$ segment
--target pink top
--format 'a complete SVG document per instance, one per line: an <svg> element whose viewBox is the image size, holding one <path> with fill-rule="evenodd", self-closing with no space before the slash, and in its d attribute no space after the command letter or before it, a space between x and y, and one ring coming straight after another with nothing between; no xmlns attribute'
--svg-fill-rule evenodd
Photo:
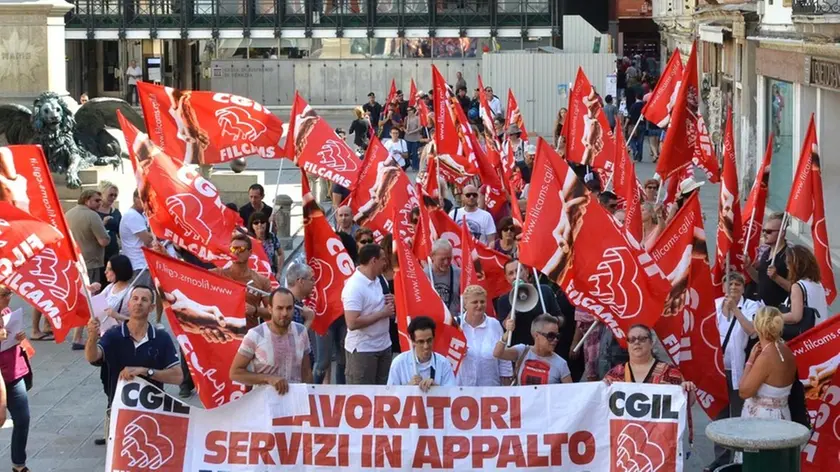
<svg viewBox="0 0 840 472"><path fill-rule="evenodd" d="M3 381L7 384L11 383L23 377L29 373L29 369L24 358L23 350L17 345L5 351L0 352L0 373L2 373ZM5 314L10 310L7 308L0 312L0 316Z"/></svg>

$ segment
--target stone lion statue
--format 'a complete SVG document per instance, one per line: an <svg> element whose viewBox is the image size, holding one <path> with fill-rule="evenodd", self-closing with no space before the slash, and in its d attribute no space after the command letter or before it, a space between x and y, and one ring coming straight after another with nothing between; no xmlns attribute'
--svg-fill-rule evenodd
<svg viewBox="0 0 840 472"><path fill-rule="evenodd" d="M68 188L80 188L79 171L93 166L104 165L120 166L122 157L127 157L125 139L120 130L117 118L118 109L135 126L145 132L142 116L123 100L110 98L94 98L80 107L71 100L67 100L52 92L44 92L35 101L32 110L20 105L10 104L0 105L0 143L15 144L40 144L43 148L51 171L65 175Z"/></svg>

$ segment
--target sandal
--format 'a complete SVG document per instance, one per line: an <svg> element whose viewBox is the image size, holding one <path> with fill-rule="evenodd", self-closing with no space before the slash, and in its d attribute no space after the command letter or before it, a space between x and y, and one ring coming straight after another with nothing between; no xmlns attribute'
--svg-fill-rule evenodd
<svg viewBox="0 0 840 472"><path fill-rule="evenodd" d="M34 337L30 340L35 341L50 341L55 339L54 337L54 333L52 332L44 332L37 336L38 337Z"/></svg>

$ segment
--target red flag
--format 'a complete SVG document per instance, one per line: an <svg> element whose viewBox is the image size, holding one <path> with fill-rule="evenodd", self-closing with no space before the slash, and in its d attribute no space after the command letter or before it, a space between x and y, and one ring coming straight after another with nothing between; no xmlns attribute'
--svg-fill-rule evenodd
<svg viewBox="0 0 840 472"><path fill-rule="evenodd" d="M786 210L790 215L804 222L811 221L811 228L814 244L814 254L819 264L823 286L826 292L826 299L829 304L833 303L836 296L836 289L833 272L826 225L820 157L815 128L814 116L812 114L804 142L800 154L799 162L789 197Z"/></svg>
<svg viewBox="0 0 840 472"><path fill-rule="evenodd" d="M754 183L742 211L743 222L740 245L751 260L756 260L760 243L761 232L769 189L770 170L773 151L774 136L771 132L762 163L758 170ZM743 262L743 254L739 256Z"/></svg>
<svg viewBox="0 0 840 472"><path fill-rule="evenodd" d="M539 139L533 175L539 177L532 181L529 193L527 215L519 247L521 262L539 270L561 286L573 304L593 313L612 329L619 341L623 342L631 325L641 323L651 326L658 320L669 285L658 266L635 242L626 238L611 216L584 186L571 169L543 139Z"/></svg>
<svg viewBox="0 0 840 472"><path fill-rule="evenodd" d="M216 263L231 260L229 250L232 233L242 224L239 214L224 205L216 188L209 182L181 161L166 154L143 133L136 129L118 112L121 127L125 135L134 169L140 196L146 206L146 214L151 230L158 238L171 241L178 246L188 250L204 261Z"/></svg>
<svg viewBox="0 0 840 472"><path fill-rule="evenodd" d="M479 95L479 102L480 106L479 111L480 117L484 126L485 141L487 144L488 151L492 146L497 152L501 152L502 144L495 132L494 115L489 105L483 82L480 74L478 75Z"/></svg>
<svg viewBox="0 0 840 472"><path fill-rule="evenodd" d="M3 283L46 316L54 330L56 343L61 343L71 328L84 326L91 317L89 305L86 300L86 268L67 225L45 156L41 147L34 145L0 147L0 165L5 169L1 194L3 200L11 202L18 208L51 225L63 235L63 239L45 245L44 249L11 274Z"/></svg>
<svg viewBox="0 0 840 472"><path fill-rule="evenodd" d="M305 172L318 176L349 189L357 181L361 166L359 159L354 152L344 140L338 138L331 126L322 118L297 93L294 100L284 154Z"/></svg>
<svg viewBox="0 0 840 472"><path fill-rule="evenodd" d="M669 125L671 115L680 87L684 72L684 68L679 50L680 49L676 49L669 60L653 91L650 99L645 104L641 113L645 119L656 124L659 128L665 128Z"/></svg>
<svg viewBox="0 0 840 472"><path fill-rule="evenodd" d="M463 129L457 126L453 108L450 100L446 83L435 66L432 66L433 90L433 98L435 117L435 143L440 173L449 181L462 186L467 179L479 173L474 151L469 148Z"/></svg>
<svg viewBox="0 0 840 472"><path fill-rule="evenodd" d="M665 301L662 316L655 326L655 331L669 354L688 380L693 381L698 387L697 398L709 417L714 418L728 403L728 393L716 317L716 309L710 270L706 248L705 231L698 197L695 193L686 202L653 245L649 253L665 274L672 287Z"/></svg>
<svg viewBox="0 0 840 472"><path fill-rule="evenodd" d="M249 236L252 246L252 253L249 259L249 268L269 280L272 290L280 287L263 246L262 242L253 236ZM212 262L218 267L227 268L233 264L232 260L225 262L219 259Z"/></svg>
<svg viewBox="0 0 840 472"><path fill-rule="evenodd" d="M461 225L461 242L462 264L459 281L462 293L466 287L472 285L479 285L487 291L487 302L485 310L488 316L495 317L496 313L492 301L497 295L492 294L489 286L489 282L483 267L483 263L475 246L478 242L474 240L464 218ZM462 299L462 311L465 309Z"/></svg>
<svg viewBox="0 0 840 472"><path fill-rule="evenodd" d="M663 180L692 164L701 167L705 172L708 179L715 184L719 181L719 167L704 119L699 113L699 88L695 42L692 48L682 82L676 98L671 116L671 122L668 128L657 165L656 172Z"/></svg>
<svg viewBox="0 0 840 472"><path fill-rule="evenodd" d="M828 387L840 377L835 370L840 367L838 355L840 351L840 321L840 315L836 314L825 321L806 331L787 343L794 355L799 379L804 387L806 404L812 423L819 415L820 401Z"/></svg>
<svg viewBox="0 0 840 472"><path fill-rule="evenodd" d="M563 135L566 141L566 159L573 162L611 171L615 165L612 159L615 153L613 148L615 144L609 123L603 111L600 99L582 69L579 68L569 99L567 118L563 130Z"/></svg>
<svg viewBox="0 0 840 472"><path fill-rule="evenodd" d="M433 154L430 153L427 159L427 167L422 176L418 176L418 179L422 186L424 193L432 198L439 199L441 195L440 192L440 178L437 157Z"/></svg>
<svg viewBox="0 0 840 472"><path fill-rule="evenodd" d="M428 316L436 322L436 326L434 351L448 359L456 374L466 352L466 341L462 331L452 325L452 317L446 306L440 298L408 246L402 238L394 238L394 249L398 257L398 266L394 277L397 324L400 336L400 342L403 352L411 349L407 328L412 318L419 316ZM395 216L397 233L402 230L399 218Z"/></svg>
<svg viewBox="0 0 840 472"><path fill-rule="evenodd" d="M269 159L284 157L279 142L283 134L282 121L264 106L248 98L219 92L180 90L144 82L137 82L137 91L144 114L146 127L153 142L167 154L189 164L214 164L255 155Z"/></svg>
<svg viewBox="0 0 840 472"><path fill-rule="evenodd" d="M234 382L229 377L230 366L246 333L245 304L246 287L241 283L149 249L142 248L148 263L150 273L157 287L163 294L164 308L172 330L183 352L202 403L206 408L218 407L242 396L246 391L245 386ZM184 284L183 279L197 282Z"/></svg>
<svg viewBox="0 0 840 472"><path fill-rule="evenodd" d="M728 115L723 144L723 170L719 198L719 212L716 242L716 256L713 274L713 282L717 288L717 295L723 296L722 285L727 263L727 255L729 255L729 270L743 272L741 238L742 225L740 209L739 184L735 154L732 118L732 111L731 106L728 111Z"/></svg>
<svg viewBox="0 0 840 472"><path fill-rule="evenodd" d="M353 274L355 267L342 242L329 223L311 193L307 177L301 173L303 198L304 244L307 264L313 269L315 282L310 301L316 316L312 324L312 330L323 336L335 320L342 318L344 311L340 293L347 279Z"/></svg>
<svg viewBox="0 0 840 472"><path fill-rule="evenodd" d="M516 99L512 90L508 88L507 106L505 124L505 129L508 129L510 125L515 123L521 131L521 139L524 141L528 141L528 135L523 118L519 109Z"/></svg>
<svg viewBox="0 0 840 472"><path fill-rule="evenodd" d="M413 253L418 260L425 261L431 256L431 247L435 238L432 235L431 223L425 202L421 202L418 206L419 210L419 216L412 245L412 249ZM431 197L423 196L421 184L417 184L417 194L422 196L423 199Z"/></svg>
<svg viewBox="0 0 840 472"><path fill-rule="evenodd" d="M666 209L671 205L675 203L679 195L679 184L685 179L694 177L694 169L690 166L686 166L678 173L671 176L667 181L667 186L665 190L665 193L662 204Z"/></svg>
<svg viewBox="0 0 840 472"><path fill-rule="evenodd" d="M383 105L379 120L379 128L380 128L377 132L377 134L381 133L386 118L387 112L390 108L390 104L395 100L397 90L394 78L392 78L389 90L386 101Z"/></svg>
<svg viewBox="0 0 840 472"><path fill-rule="evenodd" d="M801 455L802 472L820 472L838 470L840 464L840 426L837 421L840 416L840 376L834 376L833 382L829 385L822 397L821 405L814 422L814 429L809 441L803 449Z"/></svg>
<svg viewBox="0 0 840 472"><path fill-rule="evenodd" d="M417 90L415 82L413 78L410 81L410 94L408 102L408 106L411 107L415 107L417 102Z"/></svg>
<svg viewBox="0 0 840 472"><path fill-rule="evenodd" d="M4 280L39 253L44 250L46 246L56 243L65 237L54 227L36 218L7 201L0 201L0 280Z"/></svg>
<svg viewBox="0 0 840 472"><path fill-rule="evenodd" d="M627 152L624 136L620 126L616 127L615 148L617 154L614 159L616 166L614 177L614 189L617 196L625 201L625 215L624 230L637 241L641 242L643 237L643 229L641 213L641 196L635 172L635 167Z"/></svg>
<svg viewBox="0 0 840 472"><path fill-rule="evenodd" d="M398 237L412 239L416 228L410 223L411 211L420 204L414 187L405 173L394 160L378 139L374 137L370 141L357 182L349 197L350 206L354 213L354 219L357 224L371 228L378 243L388 233L394 234L394 240ZM395 233L393 217L396 213L402 220L401 233Z"/></svg>
<svg viewBox="0 0 840 472"><path fill-rule="evenodd" d="M421 126L428 127L428 120L429 110L425 99L420 99L417 103L417 109L419 116Z"/></svg>
<svg viewBox="0 0 840 472"><path fill-rule="evenodd" d="M500 189L501 185L499 180L497 171L492 162L484 152L480 145L479 141L472 129L472 127L458 101L453 97L451 100L451 108L455 119L455 123L460 133L462 143L466 154L474 159L478 172L482 184L491 186L496 189Z"/></svg>

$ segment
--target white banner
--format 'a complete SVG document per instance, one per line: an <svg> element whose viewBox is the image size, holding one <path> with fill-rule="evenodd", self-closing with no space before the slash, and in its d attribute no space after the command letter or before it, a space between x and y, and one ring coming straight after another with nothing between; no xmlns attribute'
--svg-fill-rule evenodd
<svg viewBox="0 0 840 472"><path fill-rule="evenodd" d="M288 393L281 397L270 387L259 387L237 400L210 411L186 405L143 380L120 382L111 415L106 471L204 472L289 470L302 471L421 470L536 470L646 472L674 472L683 470L682 439L685 427L686 397L679 386L618 383L608 386L600 382L532 387L458 388L435 387L425 395L416 387L291 385Z"/></svg>

